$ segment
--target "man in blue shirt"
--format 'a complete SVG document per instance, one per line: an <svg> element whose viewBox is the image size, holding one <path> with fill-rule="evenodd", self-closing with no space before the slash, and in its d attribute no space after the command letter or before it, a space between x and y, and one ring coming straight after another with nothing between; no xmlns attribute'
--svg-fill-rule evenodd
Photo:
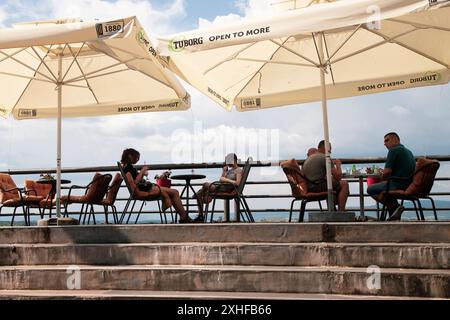
<svg viewBox="0 0 450 320"><path fill-rule="evenodd" d="M400 220L405 207L399 205L397 201L389 197L380 198L379 196L382 192L387 190L389 177L393 177L410 178L415 170L415 159L411 151L405 147L400 142L400 138L396 132L390 132L384 136L384 144L389 151L387 156L387 160L382 175L382 182L371 185L367 190L368 194L378 201L386 205L386 207L390 214L388 221ZM405 190L411 182L411 179L399 180L394 179L389 182L389 190Z"/></svg>

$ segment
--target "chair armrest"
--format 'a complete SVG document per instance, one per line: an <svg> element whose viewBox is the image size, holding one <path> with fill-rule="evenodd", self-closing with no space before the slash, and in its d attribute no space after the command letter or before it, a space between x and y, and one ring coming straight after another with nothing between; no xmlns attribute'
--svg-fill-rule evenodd
<svg viewBox="0 0 450 320"><path fill-rule="evenodd" d="M32 189L28 189L30 190L24 190L25 195L26 194L30 193L34 193L35 196L37 196L37 194L36 190Z"/></svg>
<svg viewBox="0 0 450 320"><path fill-rule="evenodd" d="M72 185L69 189L68 196L68 200L70 203L70 197L73 189L85 189L85 194L87 193L88 187L89 186L82 186L76 185Z"/></svg>
<svg viewBox="0 0 450 320"><path fill-rule="evenodd" d="M24 190L24 188L20 188L16 187L17 188L14 188L6 190L2 189L2 192L11 192L16 190L20 192L23 192Z"/></svg>
<svg viewBox="0 0 450 320"><path fill-rule="evenodd" d="M17 188L13 188L6 190L2 189L2 192L6 192L5 193L14 191L18 191L19 193L19 194L21 201L25 200L23 198L24 188L20 188L16 187Z"/></svg>

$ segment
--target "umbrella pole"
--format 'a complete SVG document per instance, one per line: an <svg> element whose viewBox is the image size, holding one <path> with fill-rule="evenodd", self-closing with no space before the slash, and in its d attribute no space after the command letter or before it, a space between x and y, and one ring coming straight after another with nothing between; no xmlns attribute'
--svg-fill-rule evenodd
<svg viewBox="0 0 450 320"><path fill-rule="evenodd" d="M322 97L322 109L323 121L324 135L325 147L326 167L327 189L327 196L328 212L335 211L333 196L332 177L331 172L331 159L329 151L330 150L329 145L330 145L329 140L328 112L327 103L327 99L325 77L325 67L323 64L320 70L321 85ZM321 63L323 63L324 59L323 43L324 39L324 34L320 33L318 44L318 49L320 57Z"/></svg>
<svg viewBox="0 0 450 320"><path fill-rule="evenodd" d="M57 165L56 198L56 212L57 218L61 218L61 205L60 201L61 197L61 134L62 114L61 110L62 106L62 52L58 54L58 81L57 86L58 102L57 125L57 157L56 159Z"/></svg>

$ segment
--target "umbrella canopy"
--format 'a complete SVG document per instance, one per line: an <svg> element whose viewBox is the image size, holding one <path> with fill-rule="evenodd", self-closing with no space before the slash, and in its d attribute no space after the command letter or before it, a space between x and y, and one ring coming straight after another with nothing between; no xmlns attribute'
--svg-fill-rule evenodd
<svg viewBox="0 0 450 320"><path fill-rule="evenodd" d="M208 29L202 29L159 39L158 49L164 54L171 57L167 60L171 69L195 87L228 110L235 106L239 112L307 102L322 101L324 133L325 141L329 208L333 208L331 170L331 160L328 152L329 146L327 99L348 97L394 90L449 83L450 76L450 0L342 0L316 4L263 19L243 22L230 26Z"/></svg>
<svg viewBox="0 0 450 320"><path fill-rule="evenodd" d="M0 85L2 92L0 99L0 113L5 116L12 112L17 120L56 117L58 108L56 86L60 82L63 90L62 103L62 117L94 116L172 110L184 110L190 107L189 96L169 70L162 66L144 30L135 17L106 22L86 22L56 21L24 24L8 29L0 29Z"/></svg>
<svg viewBox="0 0 450 320"><path fill-rule="evenodd" d="M318 4L302 9L292 10L268 19L245 22L230 26L211 29L202 29L159 39L159 50L165 55L170 55L170 67L184 79L225 108L230 110L234 104L238 111L244 111L291 104L318 101L322 98L320 74L317 69L326 69L326 88L328 98L340 98L414 87L442 84L449 82L450 48L450 1L406 0L343 0L329 3ZM324 60L320 58L319 45L323 47ZM319 34L324 35L321 43Z"/></svg>
<svg viewBox="0 0 450 320"><path fill-rule="evenodd" d="M113 21L97 22L78 22L71 20L57 20L22 24L10 29L0 29L0 86L2 90L0 97L0 114L5 117L11 113L18 120L57 117L57 189L56 204L58 217L60 213L61 143L61 117L95 116L134 113L138 114L155 111L187 110L190 106L190 97L171 72L163 66L143 28L135 17L130 17Z"/></svg>

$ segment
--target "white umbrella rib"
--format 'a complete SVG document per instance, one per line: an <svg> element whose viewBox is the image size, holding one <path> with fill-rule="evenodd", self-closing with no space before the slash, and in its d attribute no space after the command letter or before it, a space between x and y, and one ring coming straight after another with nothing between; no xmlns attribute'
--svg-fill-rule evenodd
<svg viewBox="0 0 450 320"><path fill-rule="evenodd" d="M321 67L317 63L310 59L302 55L288 47L287 47L283 44L286 43L289 38L293 36L289 36L283 43L278 43L278 42L272 39L270 41L274 43L284 49L305 60L309 62L315 66L316 67Z"/></svg>
<svg viewBox="0 0 450 320"><path fill-rule="evenodd" d="M85 74L86 77L91 78L88 76L94 75L100 72L117 67L118 66L125 64L131 61L135 60L137 59L133 58L123 62L121 61L118 62L108 66L95 70ZM66 81L64 82L67 83L77 82L79 81L84 77L82 76L77 76L73 78ZM128 70L128 66L127 69L111 72L114 73L118 72L127 71ZM97 78L99 76L111 74L112 73L104 73L106 74L96 75ZM110 57L113 59L115 58ZM118 61L117 59L114 60Z"/></svg>
<svg viewBox="0 0 450 320"><path fill-rule="evenodd" d="M336 63L343 60L353 57L357 55L368 51L377 47L381 46L398 38L404 36L413 32L417 30L409 30L393 37L387 37L383 35L377 35L379 36L384 39L384 40L374 44L361 49L339 58L333 61L329 61L328 63ZM371 31L365 28L363 28L364 30L369 31Z"/></svg>
<svg viewBox="0 0 450 320"><path fill-rule="evenodd" d="M42 66L43 64L49 72L53 77L55 81L56 83L57 81L57 77L55 75L48 66L45 62L43 58L40 57L40 56L34 47L31 47L31 48L41 62ZM48 56L51 47L47 49L47 52L44 58Z"/></svg>
<svg viewBox="0 0 450 320"><path fill-rule="evenodd" d="M236 97L238 97L249 83L250 83L259 72L259 75L261 71L267 64L268 63L264 63L258 70L247 82L236 95ZM269 60L273 59L274 55L282 48L285 47L282 45L287 42L290 37L288 37L282 42L284 43L279 44L279 46L272 54ZM261 77L260 80L261 82Z"/></svg>
<svg viewBox="0 0 450 320"><path fill-rule="evenodd" d="M64 81L64 80L71 69L75 61L78 57L80 53L84 47L86 42L83 42L76 54L77 55L74 55L71 49L70 45L68 45L69 49L73 58L74 58L69 66L66 71L62 78L62 81Z"/></svg>
<svg viewBox="0 0 450 320"><path fill-rule="evenodd" d="M99 104L99 100L91 86L83 70L78 61L77 56L75 56L72 49L70 45L69 44L68 48L74 58L74 60L80 71L85 81L88 88L92 94L97 103L98 104ZM78 52L79 54L79 51Z"/></svg>
<svg viewBox="0 0 450 320"><path fill-rule="evenodd" d="M441 65L447 68L450 68L450 66L444 62L425 53L417 49L411 47L407 45L397 41L393 40L390 41L412 52ZM383 37L383 34L375 31L373 30L367 30L370 32L381 37Z"/></svg>
<svg viewBox="0 0 450 320"><path fill-rule="evenodd" d="M289 65L305 67L311 67L316 68L316 66L309 64L297 63L293 62L281 61L276 61L259 59L243 58L236 58L233 60L242 61L256 62L263 63L276 64Z"/></svg>
<svg viewBox="0 0 450 320"><path fill-rule="evenodd" d="M225 59L215 64L203 72L203 75L205 75L211 71L224 63L234 60L237 56L243 52L257 43L258 42L253 42L245 47L229 56Z"/></svg>
<svg viewBox="0 0 450 320"><path fill-rule="evenodd" d="M45 81L46 80L36 79L33 77L32 77L22 92L17 100L15 106L14 104L13 111L19 103L23 96L26 91L30 85L33 80L41 81ZM48 55L50 52L50 48L47 52L39 65L36 70L43 64L45 59ZM50 82L54 84L56 83L54 82ZM35 72L35 74L34 77L36 74Z"/></svg>
<svg viewBox="0 0 450 320"><path fill-rule="evenodd" d="M36 69L17 59L13 56L6 53L1 50L0 49L0 53L1 53L6 56L6 58L5 60L9 58L10 59L23 66L35 72L35 73L40 75L48 79L49 81L54 82L51 78L44 74L40 72ZM3 59L2 61L4 61Z"/></svg>
<svg viewBox="0 0 450 320"><path fill-rule="evenodd" d="M331 56L329 56L328 60L324 63L329 64L331 60L347 43L356 33L357 31L361 29L362 25L358 25L356 29L342 42Z"/></svg>

